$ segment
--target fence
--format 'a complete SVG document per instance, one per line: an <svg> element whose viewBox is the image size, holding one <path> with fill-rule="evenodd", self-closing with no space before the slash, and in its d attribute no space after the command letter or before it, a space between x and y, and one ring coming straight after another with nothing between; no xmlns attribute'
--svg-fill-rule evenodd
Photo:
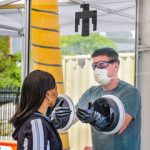
<svg viewBox="0 0 150 150"><path fill-rule="evenodd" d="M91 67L91 60L92 62L90 55L82 55L78 56L63 56L63 70L65 89L65 93L73 99L74 104L76 104L83 92L91 86L98 84L94 81L93 72L93 71ZM87 126L89 125L78 122L69 129L70 144L71 150L83 150L87 148L87 146L91 146L91 139L90 126ZM119 78L124 80L132 84L134 83L134 53L121 53L119 54L120 58Z"/></svg>
<svg viewBox="0 0 150 150"><path fill-rule="evenodd" d="M1 88L0 91L0 140L10 140L11 138L11 136L13 129L12 125L8 123L8 121L15 112L18 102L18 98L20 93L20 88L8 87L10 88Z"/></svg>

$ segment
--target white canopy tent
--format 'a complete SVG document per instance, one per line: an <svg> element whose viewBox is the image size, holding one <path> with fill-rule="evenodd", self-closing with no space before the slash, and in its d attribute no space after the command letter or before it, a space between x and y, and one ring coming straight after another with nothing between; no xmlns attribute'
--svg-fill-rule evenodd
<svg viewBox="0 0 150 150"><path fill-rule="evenodd" d="M0 35L5 35L16 36L20 36L21 33L23 28L24 28L24 13L23 9L24 10L21 6L22 5L14 5L16 4L12 2L16 2L18 0L3 0L3 1L1 0L0 3ZM12 3L14 4L11 4Z"/></svg>
<svg viewBox="0 0 150 150"><path fill-rule="evenodd" d="M60 19L61 35L72 34L76 33L75 32L75 12L82 12L83 10L84 9L80 8L80 4L89 3L90 5L90 10L97 10L97 32L124 31L131 31L135 29L135 0L83 0L59 0L59 11ZM0 35L5 35L18 36L22 35L22 34L24 30L24 22L25 18L24 11L24 1L14 0L1 0L0 3ZM92 32L93 26L90 19L90 32ZM81 33L81 20L80 18L79 33ZM15 2L18 1L17 3ZM8 4L10 5L5 5Z"/></svg>
<svg viewBox="0 0 150 150"><path fill-rule="evenodd" d="M60 5L59 10L60 16L61 32L63 35L67 33L74 33L75 27L75 12L79 12L83 11L81 7L80 9L80 4L85 3L89 3L90 5L90 10L97 10L97 30L98 32L123 31L129 31L134 30L135 26L135 0L88 0L84 1L80 0L71 0L67 2L61 2ZM92 31L93 26L91 24L91 30L89 31ZM80 26L81 24L81 19L80 21ZM67 28L67 32L66 30Z"/></svg>

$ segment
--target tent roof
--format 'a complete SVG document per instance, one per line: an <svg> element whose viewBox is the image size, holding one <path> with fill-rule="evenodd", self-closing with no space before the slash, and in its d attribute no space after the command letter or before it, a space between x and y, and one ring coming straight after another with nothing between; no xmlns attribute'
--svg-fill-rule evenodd
<svg viewBox="0 0 150 150"><path fill-rule="evenodd" d="M61 34L63 35L70 34L74 34L75 32L75 12L82 12L83 10L84 9L80 8L80 4L87 3L91 4L90 5L90 10L97 10L98 17L97 18L97 30L98 32L121 31L129 31L134 30L135 26L135 0L83 0L85 1L79 0L59 0L59 12L60 18ZM25 2L21 0L21 3L16 3L9 5L5 5L8 3L15 2L18 0L1 0L0 3L0 34L16 36L20 34L20 33L24 27L24 5L21 5ZM91 19L90 22L90 31L92 31L93 27ZM82 23L80 18L79 33L81 33L81 25Z"/></svg>

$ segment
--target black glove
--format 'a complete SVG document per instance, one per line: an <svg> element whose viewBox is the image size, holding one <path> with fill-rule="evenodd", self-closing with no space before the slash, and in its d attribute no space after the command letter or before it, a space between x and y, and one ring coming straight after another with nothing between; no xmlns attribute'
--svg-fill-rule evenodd
<svg viewBox="0 0 150 150"><path fill-rule="evenodd" d="M80 121L84 123L89 123L94 122L94 117L93 119L94 115L94 109L91 102L90 101L88 108L89 109L84 109L78 108L76 114Z"/></svg>
<svg viewBox="0 0 150 150"><path fill-rule="evenodd" d="M110 107L108 103L104 100L102 100L101 103L97 103L96 105L98 105L96 106L100 108L97 109L96 107L96 110L100 110L100 113L105 116L108 116L110 113Z"/></svg>
<svg viewBox="0 0 150 150"><path fill-rule="evenodd" d="M78 118L79 118L80 121L84 123L88 123L95 127L96 129L101 130L107 127L110 123L110 121L109 116L106 116L106 117L99 113L100 112L94 111L94 109L93 105L90 101L88 109L84 109L78 108L76 113Z"/></svg>
<svg viewBox="0 0 150 150"><path fill-rule="evenodd" d="M64 100L60 100L60 102L58 102L58 103L55 107L51 114L50 113L50 117L53 123L57 129L63 128L66 124L68 121L70 117L71 111L69 107L62 107L62 106L64 102Z"/></svg>

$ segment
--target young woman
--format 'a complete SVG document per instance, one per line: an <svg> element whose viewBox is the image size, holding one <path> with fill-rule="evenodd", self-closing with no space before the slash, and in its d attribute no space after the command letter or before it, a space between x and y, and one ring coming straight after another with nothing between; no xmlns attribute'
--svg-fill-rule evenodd
<svg viewBox="0 0 150 150"><path fill-rule="evenodd" d="M12 136L16 141L17 139L17 149L20 150L62 150L62 145L61 140L58 133L50 119L46 116L46 114L48 107L52 107L55 105L57 97L58 94L54 77L49 73L42 71L38 70L34 70L36 71L31 72L25 79L22 86L21 97L20 103L17 111L10 121L14 126L15 130Z"/></svg>

